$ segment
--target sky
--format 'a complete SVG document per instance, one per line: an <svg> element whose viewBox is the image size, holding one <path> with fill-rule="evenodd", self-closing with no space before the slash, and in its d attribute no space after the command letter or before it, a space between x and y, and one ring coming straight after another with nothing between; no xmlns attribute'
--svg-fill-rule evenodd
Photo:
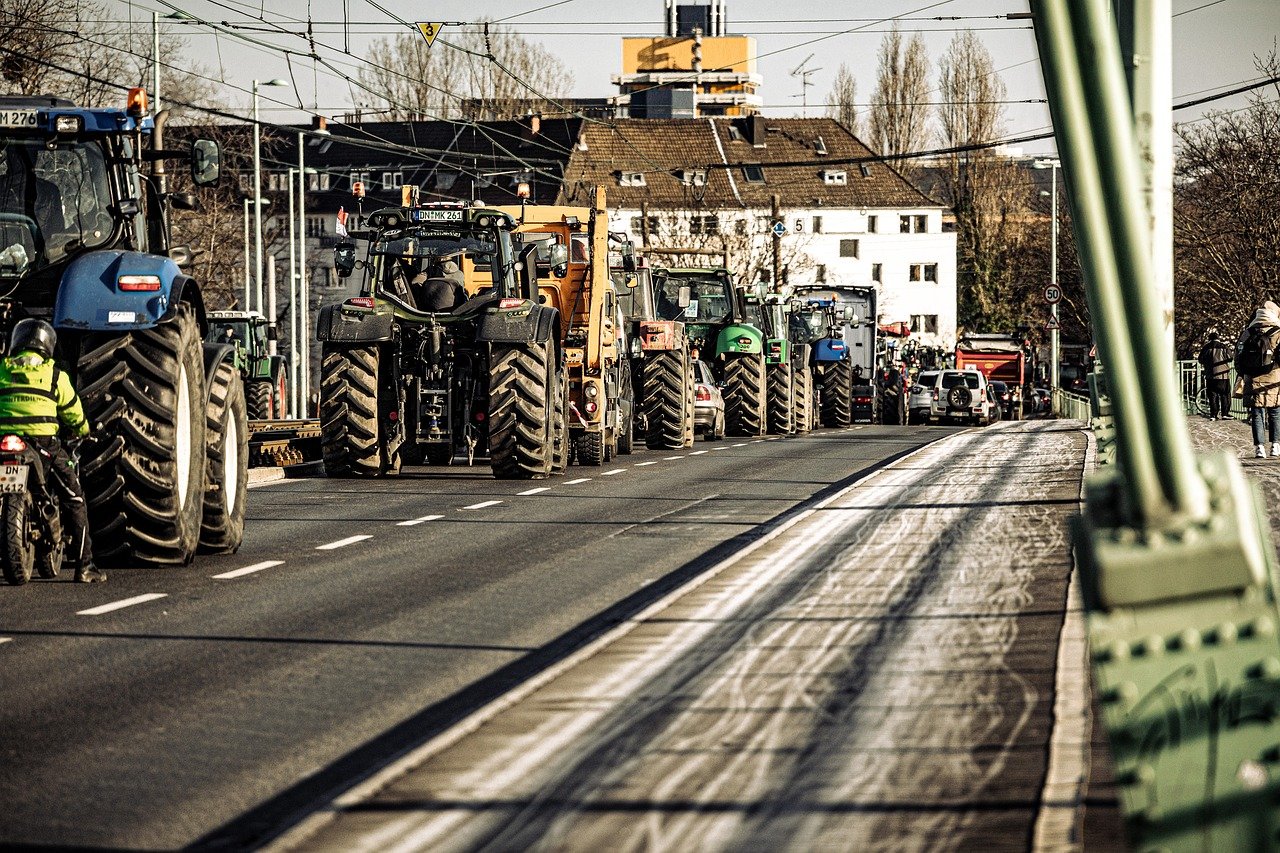
<svg viewBox="0 0 1280 853"><path fill-rule="evenodd" d="M989 50L1007 88L1005 134L1010 137L1047 131L1050 123L1030 21L1008 20L1007 13L1027 11L1025 0L728 0L729 33L756 37L766 115L801 115L805 93L810 117L821 114L838 67L846 63L857 81L859 103L870 100L874 91L878 48L893 18L906 34L921 32L934 67L958 29L974 29ZM620 72L622 36L663 34L663 0L436 0L432 3L374 0L106 0L120 20L133 20L141 33L150 33L152 10L166 16L176 10L206 22L231 24L238 35L308 52L307 41L300 36L309 13L319 53L353 76L370 42L410 29L398 19L448 21L439 38L447 40L457 26L491 16L557 55L574 74L573 96L600 97L617 93L609 78ZM1173 0L1174 104L1224 91L1260 78L1252 57L1274 50L1280 33L1280 0ZM238 112L248 113L250 81L281 78L292 82L287 88L261 88L261 116L268 121L295 122L306 120L298 106L334 117L351 109L349 85L303 57L288 61L278 52L251 46L229 34L216 35L207 24L163 22L161 36L182 35L188 40L183 62L199 66L218 81L224 98ZM1246 103L1243 95L1173 114L1176 122L1195 121L1208 109L1238 109ZM802 64L816 71L806 92L793 71ZM1025 145L1028 154L1051 150L1052 142Z"/></svg>

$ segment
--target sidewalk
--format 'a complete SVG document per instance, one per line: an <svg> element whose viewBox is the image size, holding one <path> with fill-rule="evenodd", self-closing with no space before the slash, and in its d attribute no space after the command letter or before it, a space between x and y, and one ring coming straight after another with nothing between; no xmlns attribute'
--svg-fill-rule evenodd
<svg viewBox="0 0 1280 853"><path fill-rule="evenodd" d="M276 846L287 850L380 850L555 849L559 850L1080 849L1084 792L1093 752L1083 624L1072 583L1067 518L1077 510L1089 439L1078 421L1032 421L968 431L928 446L812 508L547 673L427 744L302 823ZM1092 835L1103 848L1114 844L1114 823L1104 795Z"/></svg>

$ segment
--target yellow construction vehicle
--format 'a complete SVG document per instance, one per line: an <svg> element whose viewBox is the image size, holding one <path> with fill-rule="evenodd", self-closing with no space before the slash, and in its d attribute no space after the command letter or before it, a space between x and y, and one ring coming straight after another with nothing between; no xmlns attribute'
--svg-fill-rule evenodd
<svg viewBox="0 0 1280 853"><path fill-rule="evenodd" d="M558 311L568 385L568 425L574 456L579 465L600 465L619 452L631 452L635 406L626 347L625 328L609 266L608 241L608 218L603 187L596 188L592 207L537 205L508 206L496 208L516 218L517 256L535 259L540 303ZM536 251L525 254L531 245Z"/></svg>

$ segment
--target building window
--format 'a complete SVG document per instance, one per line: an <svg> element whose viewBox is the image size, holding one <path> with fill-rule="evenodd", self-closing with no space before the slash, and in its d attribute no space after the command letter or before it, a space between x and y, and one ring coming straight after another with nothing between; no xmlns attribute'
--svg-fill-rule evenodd
<svg viewBox="0 0 1280 853"><path fill-rule="evenodd" d="M826 277L827 269L826 265L822 264L817 264L815 271L815 281L818 283L825 283L827 279Z"/></svg>
<svg viewBox="0 0 1280 853"><path fill-rule="evenodd" d="M640 172L620 172L618 176L618 184L622 187L643 187L647 185L644 173Z"/></svg>
<svg viewBox="0 0 1280 853"><path fill-rule="evenodd" d="M878 283L882 282L882 263L873 263L871 266L871 280Z"/></svg>
<svg viewBox="0 0 1280 853"><path fill-rule="evenodd" d="M308 238L322 238L328 234L328 224L331 217L321 216L306 216L306 229Z"/></svg>
<svg viewBox="0 0 1280 853"><path fill-rule="evenodd" d="M878 215L869 215L867 218L867 227L866 229L868 233L877 233L878 227Z"/></svg>
<svg viewBox="0 0 1280 853"><path fill-rule="evenodd" d="M631 232L636 235L643 233L645 223L640 215L631 217ZM650 216L648 218L647 224L649 233L654 234L658 233L660 220L658 216Z"/></svg>
<svg viewBox="0 0 1280 853"><path fill-rule="evenodd" d="M911 315L910 320L910 329L914 333L938 334L938 315L934 314L928 314L926 315Z"/></svg>
<svg viewBox="0 0 1280 853"><path fill-rule="evenodd" d="M351 188L354 190L355 184L358 182L362 183L366 192L371 189L370 184L371 173L364 171L352 171L350 175Z"/></svg>
<svg viewBox="0 0 1280 853"><path fill-rule="evenodd" d="M813 216L812 233L822 233L823 220L823 216Z"/></svg>
<svg viewBox="0 0 1280 853"><path fill-rule="evenodd" d="M402 171L388 171L381 174L381 185L383 190L399 189L403 183Z"/></svg>
<svg viewBox="0 0 1280 853"><path fill-rule="evenodd" d="M915 282L937 282L937 263L930 264L914 264L910 265L909 276L909 280Z"/></svg>
<svg viewBox="0 0 1280 853"><path fill-rule="evenodd" d="M831 186L843 186L847 185L847 173L843 170L823 170L822 175L824 184Z"/></svg>
<svg viewBox="0 0 1280 853"><path fill-rule="evenodd" d="M840 257L855 258L859 257L859 239L840 239Z"/></svg>
<svg viewBox="0 0 1280 853"><path fill-rule="evenodd" d="M748 221L743 218L738 218L735 223L735 233L740 236L744 236L748 234Z"/></svg>
<svg viewBox="0 0 1280 853"><path fill-rule="evenodd" d="M713 235L719 233L719 222L718 217L714 214L706 215L693 215L690 220L690 234L695 235Z"/></svg>
<svg viewBox="0 0 1280 853"><path fill-rule="evenodd" d="M696 170L680 170L678 176L681 183L687 186L705 186L707 182L707 174L705 170L698 169Z"/></svg>
<svg viewBox="0 0 1280 853"><path fill-rule="evenodd" d="M870 164L866 163L859 164L860 173L863 178L868 178L872 176L872 172Z"/></svg>
<svg viewBox="0 0 1280 853"><path fill-rule="evenodd" d="M330 175L326 172L318 172L313 174L308 175L308 191L315 192L330 191Z"/></svg>
<svg viewBox="0 0 1280 853"><path fill-rule="evenodd" d="M742 167L743 178L750 183L765 183L765 177L762 166L758 164L749 164Z"/></svg>
<svg viewBox="0 0 1280 853"><path fill-rule="evenodd" d="M927 215L900 215L900 233L925 233L927 230Z"/></svg>

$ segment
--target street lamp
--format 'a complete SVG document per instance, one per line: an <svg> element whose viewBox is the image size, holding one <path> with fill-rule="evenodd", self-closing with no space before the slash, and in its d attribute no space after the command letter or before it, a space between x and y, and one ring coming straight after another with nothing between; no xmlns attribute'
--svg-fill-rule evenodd
<svg viewBox="0 0 1280 853"><path fill-rule="evenodd" d="M1057 158L1035 160L1032 165L1038 169L1051 169L1051 284L1056 287L1058 283L1058 214L1057 191L1057 174L1061 164ZM1058 306L1056 302L1050 306L1052 320L1050 334L1050 383L1051 395L1056 399L1060 383L1060 334L1058 326Z"/></svg>
<svg viewBox="0 0 1280 853"><path fill-rule="evenodd" d="M158 114L161 109L160 88L160 33L159 24L160 20L179 21L194 20L190 15L180 12L172 12L166 15L160 16L158 12L152 11L152 18L152 68L153 78L152 82L151 103L153 114Z"/></svg>
<svg viewBox="0 0 1280 853"><path fill-rule="evenodd" d="M252 308L250 300L252 293L252 284L250 246L250 203L252 199L247 195L242 197L243 207L243 236L244 258L243 267L244 275L242 308L247 311ZM272 204L270 199L263 199L262 203L264 207L268 207Z"/></svg>
<svg viewBox="0 0 1280 853"><path fill-rule="evenodd" d="M305 165L305 138L308 133L300 130L298 134L298 167L299 173L298 216L298 236L299 246L298 269L301 310L299 325L301 347L305 352L302 361L299 388L301 404L299 408L301 417L309 416L311 375L310 302L310 290L307 275L305 219L305 180L303 176L309 171ZM324 119L319 119L316 127L309 131L311 136L326 137L332 135L325 125Z"/></svg>
<svg viewBox="0 0 1280 853"><path fill-rule="evenodd" d="M263 237L261 179L261 136L259 120L259 107L258 94L259 86L288 86L287 81L278 78L262 83L255 78L252 82L253 161L253 188L255 235L255 245L254 282L257 310L263 311L263 284L262 279L263 257Z"/></svg>

